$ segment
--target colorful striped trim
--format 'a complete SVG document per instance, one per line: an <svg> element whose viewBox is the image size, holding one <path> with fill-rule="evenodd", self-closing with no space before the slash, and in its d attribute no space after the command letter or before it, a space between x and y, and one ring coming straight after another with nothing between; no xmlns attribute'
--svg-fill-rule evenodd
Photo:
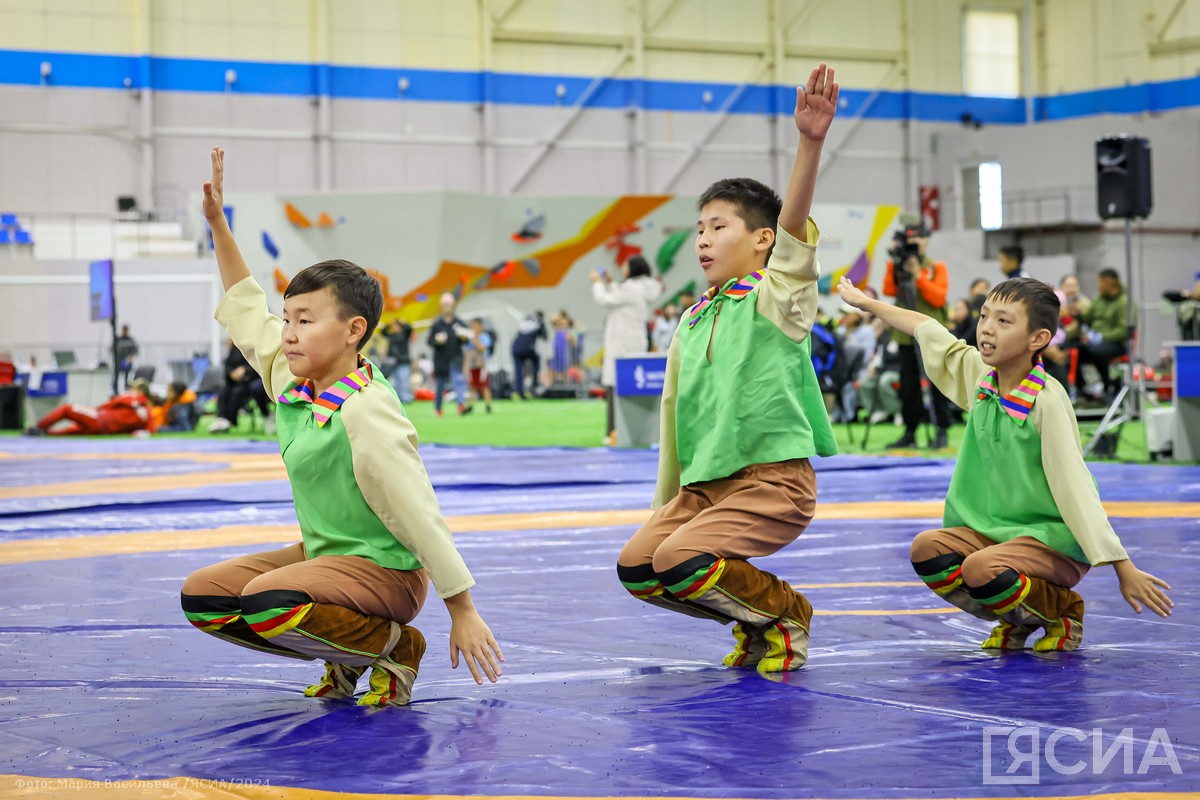
<svg viewBox="0 0 1200 800"><path fill-rule="evenodd" d="M977 399L982 400L989 396L997 397L1002 407L1018 424L1024 424L1040 392L1045 388L1047 375L1041 358L1017 388L1007 395L1000 396L997 387L997 371L992 369L980 382Z"/></svg>
<svg viewBox="0 0 1200 800"><path fill-rule="evenodd" d="M200 630L207 633L219 630L226 625L240 618L241 614L213 613L202 613L184 612L185 616L191 624Z"/></svg>
<svg viewBox="0 0 1200 800"><path fill-rule="evenodd" d="M738 279L730 279L720 291L721 297L729 297L736 301L742 299L754 290L761 281L767 268L765 267ZM719 293L717 287L710 287L696 304L689 309L688 322L688 328L694 327L703 316L706 310Z"/></svg>
<svg viewBox="0 0 1200 800"><path fill-rule="evenodd" d="M1017 580L1008 588L996 595L986 598L974 598L983 606L998 616L1011 612L1020 606L1030 593L1032 587L1028 578L1024 575L1017 573Z"/></svg>
<svg viewBox="0 0 1200 800"><path fill-rule="evenodd" d="M245 619L255 633L266 639L270 639L294 628L303 620L309 610L313 607L314 603L310 602L299 606L288 608L272 609L252 615L246 615Z"/></svg>
<svg viewBox="0 0 1200 800"><path fill-rule="evenodd" d="M717 582L723 572L725 564L725 559L721 558L683 580L666 588L680 600L691 601L701 596Z"/></svg>
<svg viewBox="0 0 1200 800"><path fill-rule="evenodd" d="M345 401L353 394L368 385L373 380L373 364L359 355L359 368L340 379L313 400L314 387L311 380L290 385L288 389L276 399L282 404L290 404L305 402L311 403L313 416L319 427L324 426Z"/></svg>
<svg viewBox="0 0 1200 800"><path fill-rule="evenodd" d="M920 576L924 583L939 596L945 596L961 586L963 582L961 565L956 565L937 574L926 576Z"/></svg>
<svg viewBox="0 0 1200 800"><path fill-rule="evenodd" d="M652 597L663 595L664 587L658 580L649 580L642 582L633 582L621 581L624 588L632 595L639 598Z"/></svg>

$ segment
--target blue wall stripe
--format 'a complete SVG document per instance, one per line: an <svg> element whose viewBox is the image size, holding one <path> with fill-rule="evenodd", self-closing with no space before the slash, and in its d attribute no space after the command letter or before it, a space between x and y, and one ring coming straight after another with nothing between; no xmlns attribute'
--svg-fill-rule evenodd
<svg viewBox="0 0 1200 800"><path fill-rule="evenodd" d="M126 56L42 51L0 50L0 85L41 85L40 64L47 61L53 66L49 86L116 89L150 87L158 91L280 95L305 97L326 94L336 99L405 99L418 101L476 103L486 100L504 105L573 106L590 88L594 79L588 77L384 67L364 67L282 62L226 61L130 55ZM1022 124L1025 120L1025 101L922 92L882 92L863 110L873 92L842 88L843 114L879 120L912 119L931 122L958 122L967 114L985 124ZM1050 121L1105 114L1134 114L1200 106L1200 78L1195 77L1035 98L1034 108L1036 121ZM652 111L711 112L720 109L739 88L732 84L617 78L604 78L585 101L588 108L617 109L639 107ZM790 112L794 102L794 86L751 85L742 90L728 108L731 113L758 115ZM227 89L224 76L230 68L237 72L236 84ZM409 81L403 93L398 86L402 77Z"/></svg>

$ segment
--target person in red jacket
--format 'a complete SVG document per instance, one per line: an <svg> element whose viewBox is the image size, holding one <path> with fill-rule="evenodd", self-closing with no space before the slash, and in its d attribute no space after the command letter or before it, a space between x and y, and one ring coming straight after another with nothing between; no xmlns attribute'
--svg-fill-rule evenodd
<svg viewBox="0 0 1200 800"><path fill-rule="evenodd" d="M42 418L30 433L41 433L53 435L105 435L131 433L141 430L152 430L151 404L142 390L135 388L115 396L98 407L93 407L76 404L65 404L58 407Z"/></svg>

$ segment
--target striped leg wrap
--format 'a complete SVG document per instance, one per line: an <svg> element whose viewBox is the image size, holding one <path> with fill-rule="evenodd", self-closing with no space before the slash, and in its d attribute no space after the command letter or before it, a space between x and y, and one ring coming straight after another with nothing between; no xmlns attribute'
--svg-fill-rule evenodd
<svg viewBox="0 0 1200 800"><path fill-rule="evenodd" d="M625 589L638 599L655 606L693 617L714 620L722 624L728 624L732 619L706 608L678 599L664 587L659 575L655 573L650 563L631 567L617 565L618 577Z"/></svg>
<svg viewBox="0 0 1200 800"><path fill-rule="evenodd" d="M979 604L968 591L962 580L962 564L965 559L961 554L949 553L920 562L912 562L913 569L928 587L949 603L978 618L988 621L995 621L996 617L993 613Z"/></svg>
<svg viewBox="0 0 1200 800"><path fill-rule="evenodd" d="M1038 627L1050 620L1042 616L1037 610L1025 603L1034 585L1028 577L1010 568L1005 570L987 583L978 587L968 587L969 594L974 600L1001 620L1017 625Z"/></svg>
<svg viewBox="0 0 1200 800"><path fill-rule="evenodd" d="M240 597L226 596L198 596L181 594L181 605L186 619L199 630L235 644L262 652L296 659L311 660L311 657L265 639L255 631L243 616Z"/></svg>

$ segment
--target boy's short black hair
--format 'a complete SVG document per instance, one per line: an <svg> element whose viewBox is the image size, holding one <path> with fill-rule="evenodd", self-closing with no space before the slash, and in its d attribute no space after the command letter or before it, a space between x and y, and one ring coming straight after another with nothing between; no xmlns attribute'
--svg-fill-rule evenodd
<svg viewBox="0 0 1200 800"><path fill-rule="evenodd" d="M776 192L761 182L748 178L721 179L708 187L698 200L697 207L698 211L713 200L725 200L734 205L749 230L754 231L767 227L776 232L782 201Z"/></svg>
<svg viewBox="0 0 1200 800"><path fill-rule="evenodd" d="M629 278L642 277L650 277L652 274L650 266L647 260L638 254L628 258Z"/></svg>
<svg viewBox="0 0 1200 800"><path fill-rule="evenodd" d="M1061 305L1055 290L1047 284L1034 278L1024 277L1006 280L993 287L987 296L1002 301L1013 301L1021 303L1026 310L1028 332L1033 332L1043 329L1049 330L1051 337L1058 331ZM1033 354L1032 359L1034 364L1045 349L1045 346Z"/></svg>
<svg viewBox="0 0 1200 800"><path fill-rule="evenodd" d="M1022 247L1018 245L1008 245L1000 248L999 252L1008 258L1016 262L1019 267L1022 264L1024 259L1024 251Z"/></svg>
<svg viewBox="0 0 1200 800"><path fill-rule="evenodd" d="M1104 268L1099 271L1098 278L1106 278L1120 282L1120 275L1115 269L1109 268Z"/></svg>
<svg viewBox="0 0 1200 800"><path fill-rule="evenodd" d="M360 349L370 340L378 324L383 308L383 298L380 283L360 266L344 259L332 259L315 264L301 271L291 279L284 294L285 299L331 287L338 302L341 319L347 320L361 315L368 323L364 334L357 344Z"/></svg>

